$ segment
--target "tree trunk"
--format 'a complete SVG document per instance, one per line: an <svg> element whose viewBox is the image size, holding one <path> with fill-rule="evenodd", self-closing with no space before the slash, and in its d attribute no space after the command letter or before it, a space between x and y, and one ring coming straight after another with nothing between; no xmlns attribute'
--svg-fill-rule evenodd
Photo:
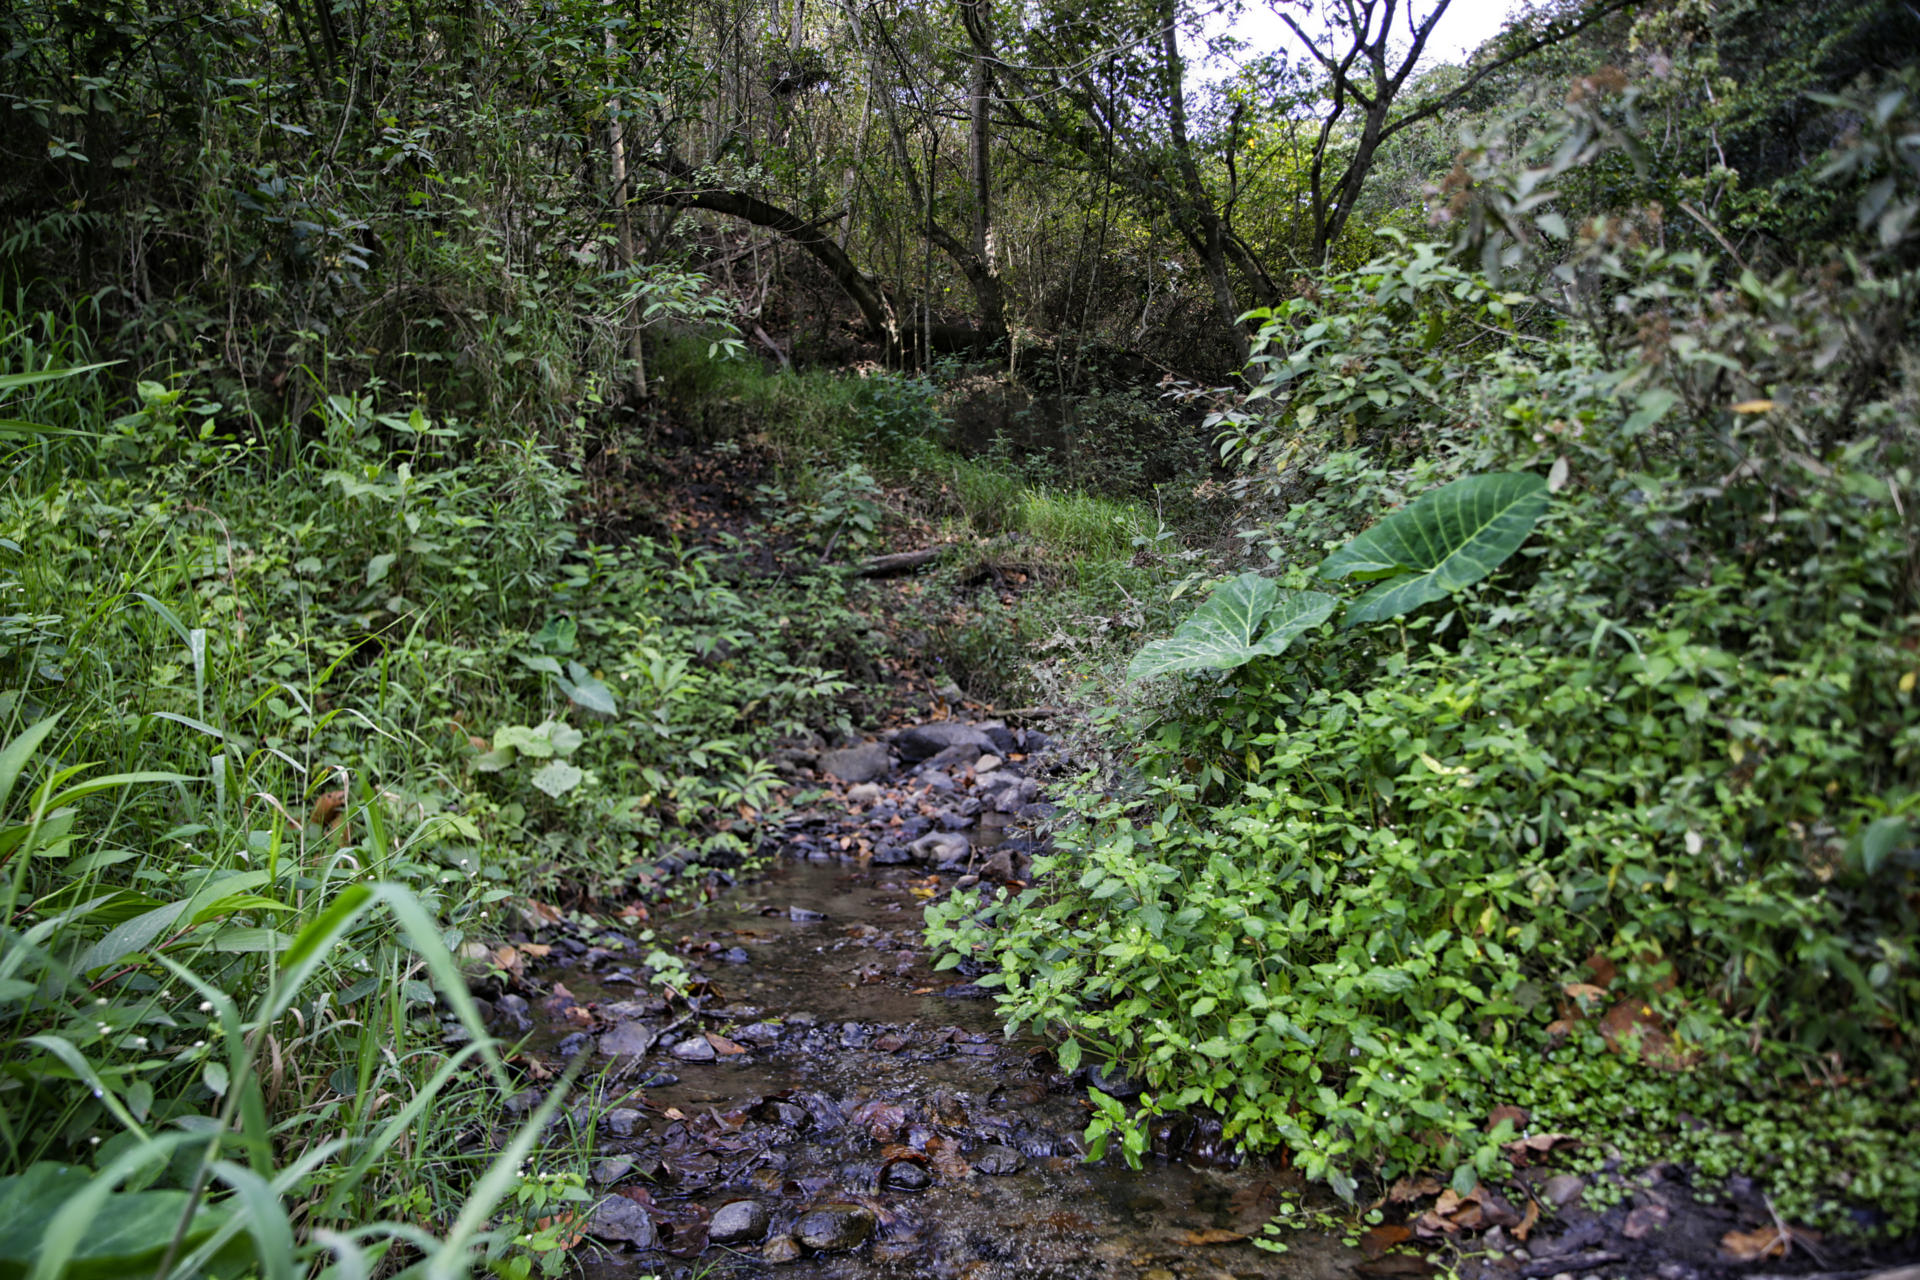
<svg viewBox="0 0 1920 1280"><path fill-rule="evenodd" d="M616 211L616 228L622 267L630 271L636 261L623 126L619 115L621 108L620 100L616 98L610 102L609 142L610 162ZM629 354L634 363L634 387L636 395L644 399L648 394L642 333L642 311L637 297L630 305ZM614 37L610 29L604 36L609 53L617 49Z"/></svg>

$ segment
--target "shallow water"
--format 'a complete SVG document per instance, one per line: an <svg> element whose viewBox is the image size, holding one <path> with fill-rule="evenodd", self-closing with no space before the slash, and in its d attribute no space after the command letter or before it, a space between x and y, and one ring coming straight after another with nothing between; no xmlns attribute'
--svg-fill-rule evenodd
<svg viewBox="0 0 1920 1280"><path fill-rule="evenodd" d="M637 1021L683 1036L710 1030L728 1047L712 1062L685 1062L656 1046L643 1059L611 1063L620 1082L603 1089L603 1105L636 1109L643 1117L625 1138L599 1129L595 1156L628 1155L637 1167L613 1188L641 1187L674 1252L605 1250L589 1243L576 1252L588 1277L776 1274L797 1277L1119 1278L1326 1277L1352 1274L1363 1256L1326 1237L1295 1236L1286 1255L1269 1254L1226 1234L1257 1234L1283 1192L1298 1194L1291 1175L1267 1165L1237 1165L1204 1130L1168 1134L1177 1159L1153 1159L1137 1174L1114 1157L1089 1166L1079 1136L1088 1114L1084 1088L1061 1077L1040 1042L1003 1038L988 998L954 998L955 974L932 972L919 942L922 897L938 882L910 868L786 861L715 905L655 930L679 942L710 986L696 1019L677 1006ZM835 1202L860 1204L878 1220L871 1238L852 1251L804 1254L784 1235L803 1210ZM548 972L605 1023L609 1006L650 996L607 967L593 973L577 965ZM766 1239L705 1247L703 1214L745 1196L759 1201L772 1215ZM552 1024L533 1046L548 1050L583 1021L577 1013ZM929 1184L914 1191L891 1184L901 1176ZM644 1083L660 1071L679 1077L675 1083ZM1018 1164L1017 1172L989 1175L995 1164Z"/></svg>

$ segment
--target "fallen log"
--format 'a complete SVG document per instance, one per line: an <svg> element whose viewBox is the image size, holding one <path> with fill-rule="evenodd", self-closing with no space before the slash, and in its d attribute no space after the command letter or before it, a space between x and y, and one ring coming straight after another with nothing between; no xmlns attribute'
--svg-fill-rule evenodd
<svg viewBox="0 0 1920 1280"><path fill-rule="evenodd" d="M954 549L951 543L913 551L884 554L867 558L854 568L856 576L871 578L890 577L911 572L928 564L936 562Z"/></svg>

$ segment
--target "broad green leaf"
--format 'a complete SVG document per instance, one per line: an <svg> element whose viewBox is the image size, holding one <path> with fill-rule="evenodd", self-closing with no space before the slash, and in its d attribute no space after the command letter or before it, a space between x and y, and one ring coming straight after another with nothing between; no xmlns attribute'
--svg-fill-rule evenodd
<svg viewBox="0 0 1920 1280"><path fill-rule="evenodd" d="M571 679L560 678L556 681L574 704L607 715L615 715L617 710L615 700L608 686L577 662L570 662L567 669Z"/></svg>
<svg viewBox="0 0 1920 1280"><path fill-rule="evenodd" d="M1527 472L1466 477L1428 492L1384 518L1324 560L1317 572L1325 579L1382 580L1347 609L1349 625L1396 617L1485 578L1519 548L1548 506L1547 482Z"/></svg>
<svg viewBox="0 0 1920 1280"><path fill-rule="evenodd" d="M1301 634L1327 620L1335 606L1334 598L1321 592L1288 592L1256 572L1248 572L1220 586L1170 637L1144 647L1129 664L1129 676L1138 679L1177 671L1228 670L1243 665L1256 657L1277 655Z"/></svg>
<svg viewBox="0 0 1920 1280"><path fill-rule="evenodd" d="M557 799L578 785L585 778L581 769L563 760L553 760L534 773L531 778L533 785L548 795Z"/></svg>

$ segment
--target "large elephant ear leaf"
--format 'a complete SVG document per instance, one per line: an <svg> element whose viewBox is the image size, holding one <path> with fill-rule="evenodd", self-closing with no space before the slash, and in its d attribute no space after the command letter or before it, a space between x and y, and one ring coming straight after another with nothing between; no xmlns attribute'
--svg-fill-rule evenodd
<svg viewBox="0 0 1920 1280"><path fill-rule="evenodd" d="M1326 621L1337 602L1325 593L1282 591L1272 580L1250 571L1216 588L1210 597L1170 637L1147 646L1134 656L1129 668L1130 678L1139 679L1178 671L1227 670L1241 666L1256 657L1277 655L1302 633Z"/></svg>
<svg viewBox="0 0 1920 1280"><path fill-rule="evenodd" d="M1396 617L1485 578L1520 547L1548 506L1547 481L1528 472L1469 476L1428 492L1384 518L1328 557L1317 570L1323 579L1379 580L1377 585L1347 608L1349 625Z"/></svg>

